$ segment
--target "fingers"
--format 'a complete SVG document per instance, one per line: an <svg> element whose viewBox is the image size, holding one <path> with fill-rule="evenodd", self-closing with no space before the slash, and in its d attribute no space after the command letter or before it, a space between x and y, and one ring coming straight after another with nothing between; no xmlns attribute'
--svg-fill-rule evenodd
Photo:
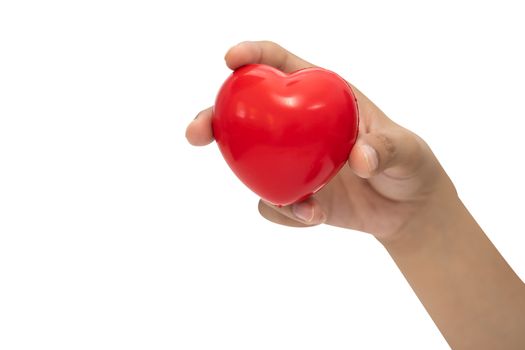
<svg viewBox="0 0 525 350"><path fill-rule="evenodd" d="M359 176L363 178L369 178L380 173L384 172L391 176L400 178L410 176L416 171L421 164L424 156L425 147L423 141L415 134L393 123L388 127L360 134L349 158L349 164L351 169Z"/></svg>
<svg viewBox="0 0 525 350"><path fill-rule="evenodd" d="M260 214L269 221L283 225L295 227L305 227L318 225L324 223L326 220L326 215L317 201L313 198L309 198L305 200L286 207L278 207L261 200L258 207Z"/></svg>
<svg viewBox="0 0 525 350"><path fill-rule="evenodd" d="M315 66L291 53L277 44L269 41L258 41L254 42L248 41L246 42L242 42L229 49L225 56L226 65L233 70L243 65L250 64L264 64L272 66L284 72L292 72L301 69Z"/></svg>
<svg viewBox="0 0 525 350"><path fill-rule="evenodd" d="M211 122L212 116L212 109L211 107L200 112L195 118L188 126L186 130L186 137L190 144L197 146L203 146L208 144L213 141L213 134Z"/></svg>
<svg viewBox="0 0 525 350"><path fill-rule="evenodd" d="M271 222L282 225L292 227L308 227L309 225L304 224L280 213L278 209L274 208L270 205L267 204L261 200L258 206L259 213L266 219Z"/></svg>
<svg viewBox="0 0 525 350"><path fill-rule="evenodd" d="M299 58L273 42L265 41L257 42L243 42L231 48L227 53L225 57L226 63L231 69L235 69L243 65L251 63L260 63L270 65L286 72L292 72L304 68L313 66L312 64ZM212 108L208 108L198 114L194 121L189 124L186 130L186 137L191 144L197 146L203 146L213 142L213 135L211 123L212 113Z"/></svg>

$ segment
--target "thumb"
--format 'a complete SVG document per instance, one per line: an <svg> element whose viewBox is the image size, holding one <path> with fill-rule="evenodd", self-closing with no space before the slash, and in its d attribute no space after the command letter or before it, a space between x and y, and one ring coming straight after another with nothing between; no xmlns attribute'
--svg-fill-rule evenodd
<svg viewBox="0 0 525 350"><path fill-rule="evenodd" d="M360 134L356 143L349 157L349 165L355 174L363 178L369 178L380 173L386 172L389 176L398 177L406 177L412 175L420 166L424 157L424 141L416 135L410 131L397 125L393 125L383 129L370 131L370 133Z"/></svg>

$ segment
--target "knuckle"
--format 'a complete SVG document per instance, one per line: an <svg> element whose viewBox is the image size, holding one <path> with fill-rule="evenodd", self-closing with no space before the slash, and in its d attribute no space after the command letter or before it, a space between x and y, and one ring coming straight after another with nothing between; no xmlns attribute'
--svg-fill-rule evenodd
<svg viewBox="0 0 525 350"><path fill-rule="evenodd" d="M397 148L391 138L383 134L380 134L375 137L385 152L385 157L386 155L387 159L393 159L397 152Z"/></svg>
<svg viewBox="0 0 525 350"><path fill-rule="evenodd" d="M276 42L268 40L262 40L264 41L260 41L260 43L274 49L279 48L280 48L280 44L279 46Z"/></svg>

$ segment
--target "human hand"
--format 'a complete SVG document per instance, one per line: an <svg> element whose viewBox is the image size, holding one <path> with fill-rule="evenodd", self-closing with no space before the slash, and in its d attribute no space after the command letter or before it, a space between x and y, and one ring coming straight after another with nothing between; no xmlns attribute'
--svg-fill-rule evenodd
<svg viewBox="0 0 525 350"><path fill-rule="evenodd" d="M323 223L370 233L381 240L390 241L407 232L406 227L414 227L414 223L421 220L429 220L429 213L440 213L452 201L459 202L453 185L426 143L418 136L393 122L361 92L352 86L357 99L360 115L359 134L358 139L349 157L348 162L331 181L318 192L304 201L283 207L278 207L260 200L259 209L262 216L273 222L296 227L317 225ZM255 63L267 64L285 72L292 72L313 65L289 52L273 42L243 42L231 48L224 57L229 68L234 69L246 64ZM189 124L185 135L191 144L199 146L207 145L213 141L211 121L212 117L212 108L208 108L199 113L196 119ZM436 215L434 220L441 220L440 215Z"/></svg>
<svg viewBox="0 0 525 350"><path fill-rule="evenodd" d="M322 223L371 233L383 244L452 348L457 349L490 349L495 348L522 349L525 342L522 329L525 324L525 291L523 283L502 257L461 202L452 183L426 143L418 136L393 122L361 92L352 86L360 112L359 135L347 163L332 180L318 192L304 201L280 208L263 201L259 201L259 211L267 220L290 226L310 226ZM286 72L292 72L312 65L272 42L244 42L230 49L226 55L226 64L232 69L251 63L267 64ZM185 134L191 144L203 146L212 142L212 108L207 108L189 125Z"/></svg>

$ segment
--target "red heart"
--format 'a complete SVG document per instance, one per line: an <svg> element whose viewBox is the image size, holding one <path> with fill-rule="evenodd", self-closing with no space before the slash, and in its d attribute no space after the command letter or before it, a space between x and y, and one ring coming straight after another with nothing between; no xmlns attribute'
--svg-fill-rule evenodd
<svg viewBox="0 0 525 350"><path fill-rule="evenodd" d="M289 74L265 65L246 65L236 70L223 84L216 99L212 121L214 136L225 160L238 178L260 197L276 205L287 205L306 198L324 186L344 165L356 140L358 131L358 112L356 99L349 85L335 73L319 68L308 68Z"/></svg>

